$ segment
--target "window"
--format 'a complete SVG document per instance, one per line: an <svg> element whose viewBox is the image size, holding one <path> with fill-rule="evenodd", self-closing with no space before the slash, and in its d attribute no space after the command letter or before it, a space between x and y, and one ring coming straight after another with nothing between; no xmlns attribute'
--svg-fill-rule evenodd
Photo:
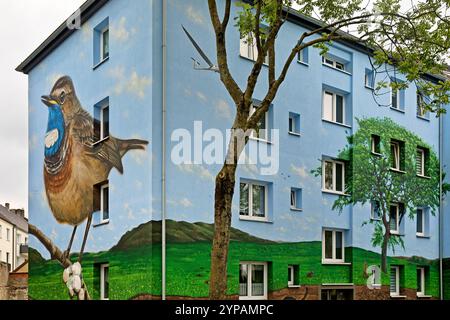
<svg viewBox="0 0 450 320"><path fill-rule="evenodd" d="M299 266L297 265L289 265L288 268L288 287L298 287L300 286L299 275Z"/></svg>
<svg viewBox="0 0 450 320"><path fill-rule="evenodd" d="M343 96L338 94L327 91L325 91L323 101L323 118L324 120L341 124L345 124L345 100Z"/></svg>
<svg viewBox="0 0 450 320"><path fill-rule="evenodd" d="M328 66L342 71L346 71L346 66L344 62L339 61L336 59L329 56L323 56L322 59L323 64Z"/></svg>
<svg viewBox="0 0 450 320"><path fill-rule="evenodd" d="M267 263L254 263L250 262L248 263L244 262L240 264L239 280L240 282L240 300L263 300L267 299Z"/></svg>
<svg viewBox="0 0 450 320"><path fill-rule="evenodd" d="M98 218L96 222L97 225L105 224L109 222L110 218L109 209L109 183L105 182L94 187L94 212L98 213Z"/></svg>
<svg viewBox="0 0 450 320"><path fill-rule="evenodd" d="M104 20L94 28L94 68L98 67L101 64L107 60L110 56L110 41L109 22L109 18L107 18Z"/></svg>
<svg viewBox="0 0 450 320"><path fill-rule="evenodd" d="M365 85L367 88L374 89L375 85L375 80L374 71L369 69L366 69L365 72Z"/></svg>
<svg viewBox="0 0 450 320"><path fill-rule="evenodd" d="M252 183L240 183L240 217L245 219L260 220L264 221L267 220L267 186L262 184Z"/></svg>
<svg viewBox="0 0 450 320"><path fill-rule="evenodd" d="M296 135L300 135L300 115L295 113L289 113L289 133L292 134Z"/></svg>
<svg viewBox="0 0 450 320"><path fill-rule="evenodd" d="M426 294L426 268L422 267L418 267L420 268L417 268L417 296L425 296Z"/></svg>
<svg viewBox="0 0 450 320"><path fill-rule="evenodd" d="M6 230L6 239L8 242L11 241L10 236L10 230L8 227Z"/></svg>
<svg viewBox="0 0 450 320"><path fill-rule="evenodd" d="M110 116L109 101L109 97L94 106L94 113L95 117L94 122L94 132L95 142L97 143L109 138L110 132Z"/></svg>
<svg viewBox="0 0 450 320"><path fill-rule="evenodd" d="M350 301L354 299L354 293L353 289L347 289L333 288L335 289L329 288L331 289L321 289L321 300L328 301Z"/></svg>
<svg viewBox="0 0 450 320"><path fill-rule="evenodd" d="M424 237L425 235L426 213L424 209L422 208L418 208L416 212L416 235L420 237Z"/></svg>
<svg viewBox="0 0 450 320"><path fill-rule="evenodd" d="M391 169L397 171L403 171L404 148L404 143L399 141L393 140L391 140L390 150L391 152Z"/></svg>
<svg viewBox="0 0 450 320"><path fill-rule="evenodd" d="M391 296L399 296L400 294L400 267L398 266L391 266L390 271L390 292Z"/></svg>
<svg viewBox="0 0 450 320"><path fill-rule="evenodd" d="M417 91L417 96L416 94L417 100L417 116L421 118L428 119L429 119L429 113L426 109L426 106L424 96L420 91Z"/></svg>
<svg viewBox="0 0 450 320"><path fill-rule="evenodd" d="M108 58L109 56L109 28L105 28L101 33L101 59L104 60Z"/></svg>
<svg viewBox="0 0 450 320"><path fill-rule="evenodd" d="M6 252L6 263L8 266L8 270L11 271L10 257L10 253L8 252Z"/></svg>
<svg viewBox="0 0 450 320"><path fill-rule="evenodd" d="M391 108L395 109L396 110L404 111L405 107L404 105L405 99L405 89L391 88ZM393 79L392 82L397 84L401 83L401 81Z"/></svg>
<svg viewBox="0 0 450 320"><path fill-rule="evenodd" d="M427 162L428 150L427 150L423 148L417 148L416 157L416 172L418 176L425 177L427 174L427 169L426 171Z"/></svg>
<svg viewBox="0 0 450 320"><path fill-rule="evenodd" d="M376 135L372 135L371 138L371 150L373 154L381 155L381 140L380 136Z"/></svg>
<svg viewBox="0 0 450 320"><path fill-rule="evenodd" d="M269 114L267 111L264 117L258 122L256 130L252 130L251 136L252 138L267 141L269 140L269 130L268 126L269 122ZM250 115L250 117L254 114L259 107L260 106L254 105L252 105Z"/></svg>
<svg viewBox="0 0 450 320"><path fill-rule="evenodd" d="M323 185L324 191L327 191L337 193L345 193L345 166L344 162L337 161L331 160L324 160L323 163Z"/></svg>
<svg viewBox="0 0 450 320"><path fill-rule="evenodd" d="M104 264L100 265L100 299L103 300L109 300L109 264Z"/></svg>
<svg viewBox="0 0 450 320"><path fill-rule="evenodd" d="M258 50L257 46L256 41L254 38L253 34L249 34L248 36L240 39L240 55L245 58L255 61L258 59ZM265 58L264 62L265 64L269 64L268 54ZM262 44L264 47L264 41L262 38Z"/></svg>
<svg viewBox="0 0 450 320"><path fill-rule="evenodd" d="M305 48L299 52L298 55L298 62L305 64L308 64L309 62L309 55L308 48Z"/></svg>
<svg viewBox="0 0 450 320"><path fill-rule="evenodd" d="M2 227L0 224L0 239L2 239Z"/></svg>
<svg viewBox="0 0 450 320"><path fill-rule="evenodd" d="M345 258L344 237L344 231L328 230L323 230L323 263L344 263Z"/></svg>
<svg viewBox="0 0 450 320"><path fill-rule="evenodd" d="M378 221L382 219L382 214L379 201L372 201L371 206L371 218L372 220L376 220Z"/></svg>
<svg viewBox="0 0 450 320"><path fill-rule="evenodd" d="M393 204L391 205L390 206L390 233L396 235L400 234L400 205L398 204Z"/></svg>
<svg viewBox="0 0 450 320"><path fill-rule="evenodd" d="M302 189L294 188L292 188L291 191L291 210L295 210L299 211L302 210Z"/></svg>

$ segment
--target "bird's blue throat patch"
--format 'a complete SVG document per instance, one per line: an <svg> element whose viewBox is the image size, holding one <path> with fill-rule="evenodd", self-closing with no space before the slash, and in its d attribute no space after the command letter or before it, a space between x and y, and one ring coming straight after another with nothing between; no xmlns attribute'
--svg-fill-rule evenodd
<svg viewBox="0 0 450 320"><path fill-rule="evenodd" d="M49 114L47 131L46 138L45 157L52 157L56 155L60 150L62 146L64 140L65 132L65 124L63 114L60 105L57 105L49 107Z"/></svg>

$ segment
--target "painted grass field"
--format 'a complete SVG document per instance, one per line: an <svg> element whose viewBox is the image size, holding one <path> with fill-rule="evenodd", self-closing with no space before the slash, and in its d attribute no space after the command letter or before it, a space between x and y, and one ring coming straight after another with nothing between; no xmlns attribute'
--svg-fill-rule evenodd
<svg viewBox="0 0 450 320"><path fill-rule="evenodd" d="M372 252L356 248L347 249L347 260L353 264L346 266L324 266L321 262L321 242L301 243L284 243L262 244L232 242L230 250L229 273L229 294L238 294L239 261L269 261L269 291L275 291L287 287L287 265L300 265L300 284L309 285L319 285L323 283L352 283L363 286L366 282L364 275L364 266L380 264L380 255ZM161 296L161 244L153 244L142 248L85 255L83 265L85 279L93 299L98 298L98 276L95 272L95 264L107 262L110 264L110 299L115 300L126 300L142 294ZM202 242L185 244L169 244L167 252L167 296L202 298L208 296L208 287L211 244ZM68 300L67 290L62 281L62 269L57 263L49 261L42 262L34 261L30 267L29 291L31 299L46 300ZM438 265L433 261L393 258L388 263L398 265L404 265L404 277L401 281L404 288L416 289L416 269L417 265L430 267L427 294L438 296ZM384 275L382 281L385 286L389 284L389 275Z"/></svg>

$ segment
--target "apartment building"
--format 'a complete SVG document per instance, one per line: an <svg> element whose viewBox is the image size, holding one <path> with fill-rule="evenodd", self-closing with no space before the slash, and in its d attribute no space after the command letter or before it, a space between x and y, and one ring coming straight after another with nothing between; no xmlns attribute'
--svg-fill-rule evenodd
<svg viewBox="0 0 450 320"><path fill-rule="evenodd" d="M9 272L13 271L24 263L27 259L28 250L27 246L28 240L28 222L25 216L24 210L20 209L10 209L10 204L6 203L4 206L0 204L0 261L8 265Z"/></svg>
<svg viewBox="0 0 450 320"><path fill-rule="evenodd" d="M195 139L212 129L224 133L233 124L234 108L216 73L195 70L191 58L198 55L183 29L182 24L212 60L215 56L215 42L206 2L173 0L167 3L167 56L163 60L162 41L162 1L89 0L81 8L81 28L64 23L17 69L29 76L29 107L30 139L43 143L30 145L29 195L30 220L63 251L71 244L72 252L78 253L86 240L82 266L86 288L93 299L195 299L208 297L211 241L213 230L214 181L221 164L199 162L195 159L182 163L175 161L181 141L194 137L187 153L193 156L203 146ZM302 299L306 300L387 299L440 299L450 284L441 265L449 257L447 203L439 203L439 163L446 164L450 158L447 138L448 118L421 112L421 92L415 85L374 98L375 75L365 46L336 41L324 58L315 47L302 51L261 126L262 131L252 134L247 150L262 148L279 155L273 163L239 165L234 202L228 274L230 299ZM364 166L352 163L347 152L349 137L359 138L371 156L389 159L389 173L411 177L414 183L424 187L415 192L413 208L410 200L397 197L389 205L390 233L405 244L388 248L387 272L381 272L381 248L373 244L380 224L380 205L376 199L333 209L360 173L359 181L372 181ZM38 239L31 238L29 294L33 299L67 299L67 290L60 285L63 272ZM242 40L237 28L230 28L227 38L230 68L239 84L244 85L255 58L255 48ZM278 37L277 57L281 59L302 32L317 27L319 21L292 13ZM102 152L110 152L114 137L139 139L125 146L137 145L120 162L102 159ZM265 86L263 82L254 90L255 109L263 97ZM88 152L72 146L92 134ZM92 222L85 227L87 217L75 217L84 210L93 212ZM407 81L402 74L388 74L390 81ZM72 185L83 185L86 192L73 191ZM92 154L102 162L89 165ZM428 76L428 81L440 81L440 76ZM165 265L165 284L160 270ZM103 167L112 170L105 176Z"/></svg>

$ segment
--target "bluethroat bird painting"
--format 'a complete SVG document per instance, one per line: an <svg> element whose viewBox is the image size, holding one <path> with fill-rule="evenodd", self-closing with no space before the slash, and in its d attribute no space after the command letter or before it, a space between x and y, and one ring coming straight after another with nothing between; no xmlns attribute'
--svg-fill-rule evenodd
<svg viewBox="0 0 450 320"><path fill-rule="evenodd" d="M87 221L79 258L80 264L82 258L92 220L94 208L94 186L108 180L110 172L115 169L122 175L124 171L122 159L130 150L145 150L149 142L137 139L123 140L110 136L99 142L96 138L94 127L94 119L81 105L76 94L74 85L70 77L65 76L57 80L50 94L42 97L42 101L48 108L49 113L47 130L45 141L44 181L46 194L49 205L54 217L58 223L73 226L73 232L65 254L68 258L78 226Z"/></svg>

